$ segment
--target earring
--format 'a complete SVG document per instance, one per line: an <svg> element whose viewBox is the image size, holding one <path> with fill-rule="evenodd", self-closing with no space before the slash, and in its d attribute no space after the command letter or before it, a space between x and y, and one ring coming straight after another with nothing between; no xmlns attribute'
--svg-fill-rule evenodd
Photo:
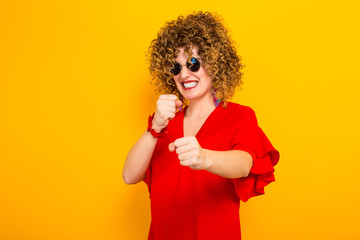
<svg viewBox="0 0 360 240"><path fill-rule="evenodd" d="M180 93L179 95L179 99L182 103L182 104L179 108L179 111L182 111L183 108L183 97Z"/></svg>
<svg viewBox="0 0 360 240"><path fill-rule="evenodd" d="M220 99L217 99L216 96L216 90L218 89L213 89L212 94L214 103L217 108L220 102Z"/></svg>

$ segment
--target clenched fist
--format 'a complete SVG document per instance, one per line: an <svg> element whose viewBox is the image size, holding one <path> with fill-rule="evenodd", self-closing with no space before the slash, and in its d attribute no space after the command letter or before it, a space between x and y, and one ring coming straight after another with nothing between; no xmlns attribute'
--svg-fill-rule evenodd
<svg viewBox="0 0 360 240"><path fill-rule="evenodd" d="M180 160L180 164L183 166L189 166L191 169L196 170L202 170L207 168L210 164L209 160L206 157L206 150L202 149L195 136L187 136L189 137L185 137L177 139L172 143L169 144L169 149L171 152L175 151L178 155L178 159Z"/></svg>
<svg viewBox="0 0 360 240"><path fill-rule="evenodd" d="M168 95L160 95L160 96L157 102L157 105L155 113L152 124L152 128L157 132L159 132L168 125L169 121L175 117L175 114L177 110L182 104L182 102L178 99L176 95L170 94Z"/></svg>

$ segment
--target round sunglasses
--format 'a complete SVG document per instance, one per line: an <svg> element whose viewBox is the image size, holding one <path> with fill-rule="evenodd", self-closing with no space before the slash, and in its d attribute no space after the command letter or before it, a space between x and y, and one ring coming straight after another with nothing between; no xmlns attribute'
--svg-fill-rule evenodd
<svg viewBox="0 0 360 240"><path fill-rule="evenodd" d="M200 62L197 58L193 57L192 56L186 63L187 68L192 72L197 72L200 68ZM175 62L175 63L171 69L170 70L170 71L174 76L179 74L181 71L182 67L179 63Z"/></svg>

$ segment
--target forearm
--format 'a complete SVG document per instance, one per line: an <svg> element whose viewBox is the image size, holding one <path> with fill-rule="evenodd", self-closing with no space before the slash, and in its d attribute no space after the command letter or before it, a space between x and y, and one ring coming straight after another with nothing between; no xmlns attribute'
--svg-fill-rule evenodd
<svg viewBox="0 0 360 240"><path fill-rule="evenodd" d="M122 173L123 179L126 184L133 184L139 182L144 178L145 174L150 162L152 155L156 145L157 139L153 137L150 133L146 131L134 145L129 152L126 159Z"/></svg>
<svg viewBox="0 0 360 240"><path fill-rule="evenodd" d="M244 151L239 150L219 151L215 151L204 149L203 148L204 152L205 160L207 167L204 169L210 172L226 178L235 178L244 177L248 176L250 170L253 164L253 160L251 155Z"/></svg>

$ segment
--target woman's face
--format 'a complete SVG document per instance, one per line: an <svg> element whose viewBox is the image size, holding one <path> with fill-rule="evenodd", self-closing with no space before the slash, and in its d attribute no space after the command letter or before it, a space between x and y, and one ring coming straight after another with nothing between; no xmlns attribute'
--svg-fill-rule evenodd
<svg viewBox="0 0 360 240"><path fill-rule="evenodd" d="M197 72L192 72L187 68L186 63L189 57L184 51L184 48L179 48L179 53L175 61L181 65L181 69L180 73L174 76L173 77L175 81L177 87L183 97L189 100L196 100L200 99L209 94L211 94L212 83L213 77L205 71L203 63L200 57L199 57L197 48L196 47L192 49L193 57L197 58L200 62L200 68Z"/></svg>

